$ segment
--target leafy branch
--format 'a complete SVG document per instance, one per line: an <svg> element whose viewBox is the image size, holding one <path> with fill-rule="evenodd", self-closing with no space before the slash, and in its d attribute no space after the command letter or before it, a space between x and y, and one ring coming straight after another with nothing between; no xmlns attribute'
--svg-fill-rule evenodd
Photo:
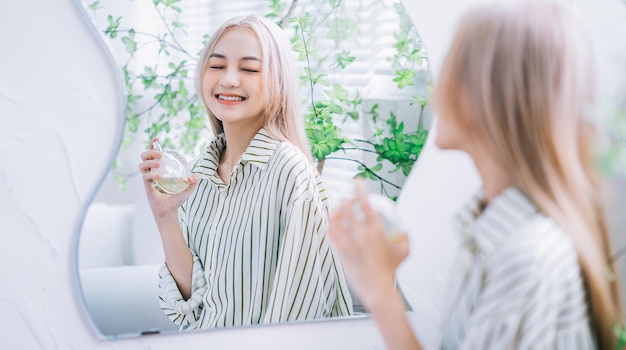
<svg viewBox="0 0 626 350"><path fill-rule="evenodd" d="M311 145L311 153L318 163L318 171L322 173L326 158L356 163L356 175L380 183L381 192L393 196L387 189L399 189L401 184L388 179L382 174L400 172L406 177L419 157L428 133L422 122L423 112L429 98L415 95L415 100L420 102L419 124L417 130L406 130L406 124L398 119L392 110L386 119L379 115L377 103L368 111L364 111L363 100L358 89L349 89L334 81L336 76L352 66L358 59L352 52L361 37L359 20L342 0L311 0L316 11L311 13L301 0L267 0L268 10L266 17L274 19L286 32L291 32L292 48L302 62L304 74L300 78L307 91L304 114L306 131ZM122 148L133 143L134 138L140 135L148 139L161 134L165 146L179 149L188 154L197 154L201 137L206 130L207 116L195 92L191 89L192 79L188 71L197 64L197 59L177 38L187 35L180 19L182 13L181 0L152 0L155 12L163 25L163 31L152 33L124 27L122 17L108 14L103 32L105 36L122 44L128 56L122 66L126 88L127 102L126 128ZM425 56L417 34L397 1L390 5L378 0L373 3L383 9L393 5L399 19L399 29L394 35L394 55L388 59L396 71L396 77L389 77L402 89L415 84L416 72L425 69ZM371 128L372 136L366 140L346 137L343 126L347 122L363 122ZM141 63L137 56L144 51L157 54L157 63ZM353 154L377 155L374 162L353 158ZM114 166L114 175L124 180L133 174L119 172L117 160ZM320 41L331 42L334 46L332 50L321 50ZM94 13L103 7L98 0L88 6ZM338 151L349 152L350 156L333 156ZM204 44L208 38L206 34L202 39Z"/></svg>

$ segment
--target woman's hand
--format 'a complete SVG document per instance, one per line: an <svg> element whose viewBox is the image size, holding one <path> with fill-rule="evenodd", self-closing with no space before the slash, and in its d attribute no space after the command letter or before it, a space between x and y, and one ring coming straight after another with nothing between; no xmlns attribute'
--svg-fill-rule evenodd
<svg viewBox="0 0 626 350"><path fill-rule="evenodd" d="M384 305L386 299L396 293L395 282L395 271L400 262L408 255L408 238L405 233L395 234L389 238L385 233L382 221L370 206L362 183L357 181L356 198L345 201L339 209L333 213L330 220L329 235L340 255L352 286L368 310L372 311L376 308ZM356 214L355 207L360 207Z"/></svg>
<svg viewBox="0 0 626 350"><path fill-rule="evenodd" d="M152 148L141 154L142 162L139 163L138 167L143 177L144 186L150 207L157 222L161 219L168 217L177 216L177 209L189 196L193 192L197 186L199 179L196 175L192 175L187 179L190 184L188 188L178 194L166 195L161 193L153 187L154 180L161 179L159 175L150 170L160 167L159 159L162 157L162 153ZM151 146L157 138L150 141Z"/></svg>

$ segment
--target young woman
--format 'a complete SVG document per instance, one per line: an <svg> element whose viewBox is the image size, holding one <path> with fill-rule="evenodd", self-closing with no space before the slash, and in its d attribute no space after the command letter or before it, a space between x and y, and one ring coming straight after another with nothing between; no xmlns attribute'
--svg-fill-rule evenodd
<svg viewBox="0 0 626 350"><path fill-rule="evenodd" d="M230 20L223 24L211 38L202 54L197 72L197 91L208 112L215 138L201 157L194 162L188 190L175 195L163 195L150 186L157 176L150 170L159 166L160 153L153 149L143 153L139 167L143 174L146 192L161 236L166 261L160 272L160 305L172 321L190 329L206 328L300 320L352 314L352 304L342 266L334 255L326 235L328 220L328 199L312 162L299 108L297 77L288 41L279 27L261 17L249 16Z"/></svg>
<svg viewBox="0 0 626 350"><path fill-rule="evenodd" d="M439 148L463 150L470 155L482 180L482 190L459 212L457 224L469 265L461 266L443 331L442 349L499 349L528 348L553 349L614 349L613 326L622 319L618 284L606 276L613 273L601 190L591 154L591 125L584 117L592 98L592 62L589 45L581 27L566 8L551 0L483 5L472 10L462 18L433 93L433 103L438 115L436 142ZM389 349L416 349L421 348L405 317L403 303L394 286L394 270L408 253L407 236L401 235L392 240L385 237L380 222L360 189L356 199L346 202L331 218L330 235L340 254L354 288L375 319ZM362 218L352 212L355 205L361 205L365 214Z"/></svg>

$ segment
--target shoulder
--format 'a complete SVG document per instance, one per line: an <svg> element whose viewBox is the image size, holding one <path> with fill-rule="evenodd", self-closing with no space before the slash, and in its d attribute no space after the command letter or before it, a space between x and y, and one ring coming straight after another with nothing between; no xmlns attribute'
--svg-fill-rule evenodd
<svg viewBox="0 0 626 350"><path fill-rule="evenodd" d="M521 272L525 271L525 276L545 279L545 276L555 274L561 277L579 276L579 268L576 250L570 237L550 218L538 213L523 224L498 247L489 258L493 272L507 274L507 269L513 267Z"/></svg>
<svg viewBox="0 0 626 350"><path fill-rule="evenodd" d="M328 196L316 167L303 153L297 146L288 141L281 141L269 162L268 166L278 179L279 183L289 189L290 197L293 201L305 200L319 201L325 205L328 205Z"/></svg>
<svg viewBox="0 0 626 350"><path fill-rule="evenodd" d="M270 160L270 166L273 168L292 170L293 176L304 177L314 177L317 175L317 171L313 165L300 149L290 142L288 141L281 141L275 151Z"/></svg>
<svg viewBox="0 0 626 350"><path fill-rule="evenodd" d="M576 255L573 243L571 239L557 223L552 219L540 213L537 213L520 227L518 233L511 236L512 239L507 243L510 245L516 245L528 248L532 256L538 259L545 259L553 256L559 252L569 255Z"/></svg>

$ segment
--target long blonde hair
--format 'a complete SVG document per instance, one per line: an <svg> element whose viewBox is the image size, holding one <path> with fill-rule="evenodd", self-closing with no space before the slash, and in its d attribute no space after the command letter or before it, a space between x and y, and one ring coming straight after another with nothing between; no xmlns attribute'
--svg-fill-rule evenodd
<svg viewBox="0 0 626 350"><path fill-rule="evenodd" d="M296 73L294 58L288 39L282 30L274 23L264 18L254 15L231 18L219 27L207 43L200 57L195 79L197 93L208 113L212 130L215 135L223 133L223 127L222 123L209 108L204 98L202 82L202 78L207 68L208 61L217 43L227 31L233 28L246 28L252 30L256 35L260 43L262 54L262 78L265 102L264 127L270 134L279 139L289 141L299 148L311 162L312 161L311 152L304 127L303 117L300 111L299 84L299 77Z"/></svg>
<svg viewBox="0 0 626 350"><path fill-rule="evenodd" d="M572 239L577 252L590 303L591 315L600 347L608 349L615 344L614 323L623 319L618 283L609 281L606 271L615 271L610 256L609 241L601 182L595 171L592 151L593 127L584 117L593 99L593 60L588 39L574 15L565 7L553 1L527 1L511 3L482 5L471 10L463 17L441 72L439 85L434 94L444 94L444 98L435 97L436 103L451 103L456 118L463 114L464 123L471 124L477 135L488 145L492 155L504 169L509 169L515 183L548 215L554 219ZM470 108L462 108L461 102L468 102Z"/></svg>

